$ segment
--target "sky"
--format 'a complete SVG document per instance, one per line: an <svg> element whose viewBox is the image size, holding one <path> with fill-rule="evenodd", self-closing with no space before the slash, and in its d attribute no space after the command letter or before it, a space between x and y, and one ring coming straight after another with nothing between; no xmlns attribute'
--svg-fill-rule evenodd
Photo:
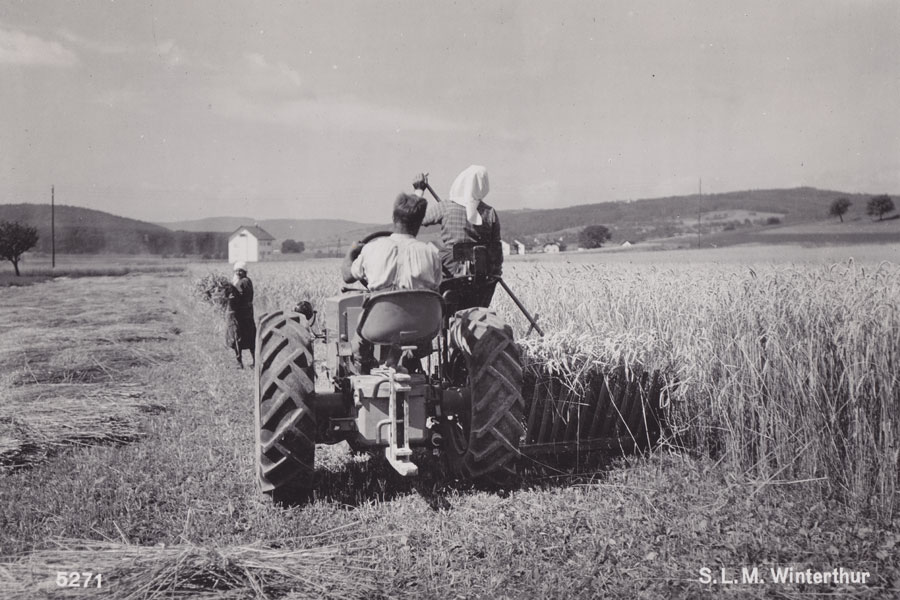
<svg viewBox="0 0 900 600"><path fill-rule="evenodd" d="M900 193L900 3L891 0L707 1L322 1L0 1L0 203L47 203L53 184L57 202L160 223L222 215L269 218L335 218L369 222L388 221L393 198L424 171L442 198L459 172L472 163L487 166L492 187L486 201L498 209L539 208L697 193L701 178L703 193L804 186L861 193Z"/></svg>

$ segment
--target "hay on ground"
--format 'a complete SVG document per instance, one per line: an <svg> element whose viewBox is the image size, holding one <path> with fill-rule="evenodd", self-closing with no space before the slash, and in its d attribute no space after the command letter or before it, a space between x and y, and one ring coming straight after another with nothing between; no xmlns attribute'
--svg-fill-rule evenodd
<svg viewBox="0 0 900 600"><path fill-rule="evenodd" d="M129 442L140 436L138 419L141 413L162 411L163 407L153 404L144 398L142 389L136 384L103 385L97 384L42 384L12 389L0 394L0 472L30 466L67 447Z"/></svg>
<svg viewBox="0 0 900 600"><path fill-rule="evenodd" d="M377 550L377 539L353 539L334 544L302 549L265 548L258 545L218 547L203 547L190 544L151 547L117 543L62 540L57 542L58 547L0 560L0 586L9 600L20 600L50 597L85 597L86 593L97 592L95 575L90 590L76 587L62 588L57 583L57 573L85 572L102 573L103 595L124 600L159 598L363 598L374 596L376 572L370 566L369 556Z"/></svg>

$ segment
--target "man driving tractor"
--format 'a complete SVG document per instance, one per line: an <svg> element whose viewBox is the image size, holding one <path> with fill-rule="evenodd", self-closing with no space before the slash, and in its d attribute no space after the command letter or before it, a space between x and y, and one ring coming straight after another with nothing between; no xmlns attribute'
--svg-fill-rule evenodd
<svg viewBox="0 0 900 600"><path fill-rule="evenodd" d="M371 292L410 289L425 289L437 291L442 279L441 264L437 248L433 245L416 239L426 211L426 200L418 196L400 193L395 200L393 208L393 233L372 239L365 243L358 242L353 244L346 254L341 269L343 279L348 284L359 280ZM358 372L364 373L377 363L372 345L355 336L352 341L354 365ZM422 349L421 355L430 352L429 347ZM400 358L396 356L389 360L393 363Z"/></svg>
<svg viewBox="0 0 900 600"><path fill-rule="evenodd" d="M379 237L364 244L354 243L347 252L341 270L344 281L348 283L362 281L371 292L401 289L426 289L437 290L442 279L441 264L437 248L432 244L419 241L416 237L426 213L427 201L423 198L413 195L400 193L395 200L393 210L393 233L389 236Z"/></svg>

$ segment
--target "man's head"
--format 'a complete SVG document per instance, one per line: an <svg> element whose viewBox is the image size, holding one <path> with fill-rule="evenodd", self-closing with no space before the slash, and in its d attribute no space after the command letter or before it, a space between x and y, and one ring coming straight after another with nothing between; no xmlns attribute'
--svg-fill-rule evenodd
<svg viewBox="0 0 900 600"><path fill-rule="evenodd" d="M233 271L238 275L242 276L246 275L247 271L246 261L238 261L234 263Z"/></svg>
<svg viewBox="0 0 900 600"><path fill-rule="evenodd" d="M427 206L427 202L424 198L410 194L400 193L395 200L393 210L393 221L395 231L399 233L406 233L415 236L417 235L426 212Z"/></svg>

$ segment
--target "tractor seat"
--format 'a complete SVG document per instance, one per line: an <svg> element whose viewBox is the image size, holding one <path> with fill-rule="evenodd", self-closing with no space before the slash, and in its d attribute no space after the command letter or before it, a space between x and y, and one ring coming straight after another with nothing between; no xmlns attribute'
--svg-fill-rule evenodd
<svg viewBox="0 0 900 600"><path fill-rule="evenodd" d="M410 346L428 342L439 333L442 325L444 308L444 300L438 293L428 290L399 290L373 294L363 303L363 311L358 323L357 332L360 338L372 344L396 346Z"/></svg>

